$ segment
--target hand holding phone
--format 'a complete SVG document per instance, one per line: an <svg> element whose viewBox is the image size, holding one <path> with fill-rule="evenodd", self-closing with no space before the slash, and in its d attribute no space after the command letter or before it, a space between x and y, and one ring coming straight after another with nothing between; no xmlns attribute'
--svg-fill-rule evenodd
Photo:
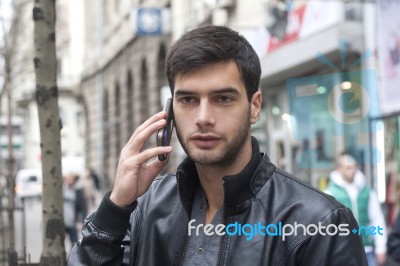
<svg viewBox="0 0 400 266"><path fill-rule="evenodd" d="M143 148L146 142L151 137L156 133L164 128L166 124L164 120L163 124L161 121L166 119L166 114L161 112L151 116L136 129L127 143L121 151L116 173L112 192L110 195L110 200L115 204L121 207L125 207L129 206L148 190L154 180L159 174L162 169L165 165L167 161L151 160L156 156L163 154L169 154L172 150L172 146L166 146Z"/></svg>
<svg viewBox="0 0 400 266"><path fill-rule="evenodd" d="M157 136L157 146L169 146L173 130L174 125L173 122L173 111L172 98L168 98L165 107L164 105L164 110L166 113L166 126L162 129L158 131ZM161 161L167 160L168 154L162 154L157 157Z"/></svg>

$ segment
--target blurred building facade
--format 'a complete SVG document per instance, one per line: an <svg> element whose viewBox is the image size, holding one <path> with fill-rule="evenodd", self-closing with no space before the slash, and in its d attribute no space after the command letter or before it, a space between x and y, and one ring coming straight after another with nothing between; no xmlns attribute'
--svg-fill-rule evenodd
<svg viewBox="0 0 400 266"><path fill-rule="evenodd" d="M109 187L114 177L121 149L129 139L134 130L152 114L162 110L161 90L167 83L164 73L164 61L167 49L170 44L170 35L167 27L168 22L162 23L162 30L159 22L167 18L170 7L169 1L133 1L89 0L85 2L86 18L85 27L86 35L85 42L84 71L80 87L80 91L84 100L86 115L86 151L87 165L99 173L104 179L105 186ZM154 145L156 141L152 139L150 145Z"/></svg>

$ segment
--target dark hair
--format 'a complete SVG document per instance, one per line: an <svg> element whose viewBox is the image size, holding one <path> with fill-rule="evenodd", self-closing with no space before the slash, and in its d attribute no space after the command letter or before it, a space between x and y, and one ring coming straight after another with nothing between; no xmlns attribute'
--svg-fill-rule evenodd
<svg viewBox="0 0 400 266"><path fill-rule="evenodd" d="M248 98L249 102L252 96L258 89L261 73L261 68L259 59L256 53L248 41L237 32L229 28L221 26L204 26L185 33L172 47L167 54L166 61L166 74L172 95L174 91L175 79L178 74L185 74L193 70L199 69L208 65L225 61L235 61L240 73L242 81L246 88Z"/></svg>

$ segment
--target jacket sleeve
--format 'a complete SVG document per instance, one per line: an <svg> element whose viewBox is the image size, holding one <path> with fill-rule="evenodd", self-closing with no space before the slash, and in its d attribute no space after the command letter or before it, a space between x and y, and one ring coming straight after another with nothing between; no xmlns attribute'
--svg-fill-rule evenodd
<svg viewBox="0 0 400 266"><path fill-rule="evenodd" d="M75 222L81 222L86 218L87 214L87 203L85 198L83 189L76 189L75 194L76 194L75 207Z"/></svg>
<svg viewBox="0 0 400 266"><path fill-rule="evenodd" d="M342 207L331 212L324 220L320 222L319 230L322 234L319 233L311 236L300 237L297 245L289 261L288 265L302 265L306 266L329 265L349 265L360 266L367 265L366 257L364 247L360 236L356 233L351 232L354 229L358 229L358 225L350 210L344 207Z"/></svg>
<svg viewBox="0 0 400 266"><path fill-rule="evenodd" d="M131 214L137 206L137 202L126 208L122 208L112 203L109 197L110 193L107 193L103 199L97 211L89 216L85 220L82 231L82 240L77 242L71 250L68 260L68 265L74 266L81 265L88 265L92 266L103 265L129 265L130 241L129 223Z"/></svg>

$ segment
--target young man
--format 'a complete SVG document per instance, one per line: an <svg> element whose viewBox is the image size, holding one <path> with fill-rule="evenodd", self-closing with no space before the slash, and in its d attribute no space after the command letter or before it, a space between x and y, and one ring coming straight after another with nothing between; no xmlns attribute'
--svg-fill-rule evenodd
<svg viewBox="0 0 400 266"><path fill-rule="evenodd" d="M305 184L296 178L276 168L264 153L260 153L257 140L251 137L251 125L257 122L261 108L261 93L258 89L261 72L259 59L249 43L235 31L225 27L207 26L189 32L181 37L168 53L166 63L166 71L173 98L174 119L178 138L188 157L178 167L176 175L168 175L154 180L166 163L152 158L172 151L172 147L158 147L142 150L145 141L165 126L165 113L161 112L151 117L138 128L122 150L112 192L105 196L97 212L87 218L83 230L83 240L75 246L69 260L70 265L291 265L366 265L365 255L360 237L348 232L358 226L350 211L330 197ZM339 235L338 226L348 227L346 236ZM331 224L329 235L324 230ZM294 228L295 222L299 226L294 234ZM321 227L321 234L314 231Z"/></svg>

